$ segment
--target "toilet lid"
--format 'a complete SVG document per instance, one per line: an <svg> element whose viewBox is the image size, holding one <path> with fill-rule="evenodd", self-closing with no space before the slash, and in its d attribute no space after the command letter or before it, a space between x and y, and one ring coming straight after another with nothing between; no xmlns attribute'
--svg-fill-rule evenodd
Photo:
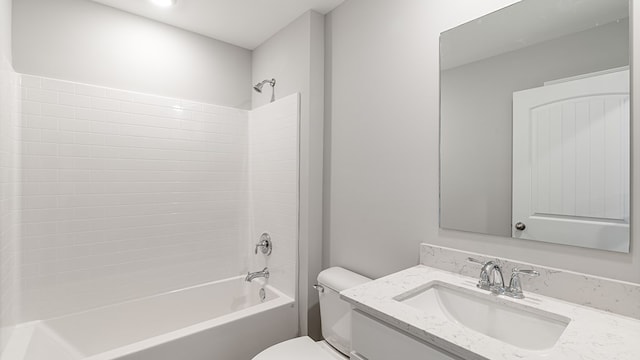
<svg viewBox="0 0 640 360"><path fill-rule="evenodd" d="M253 360L284 360L293 359L316 360L334 360L337 358L326 351L313 340L306 336L293 339L271 346L254 357Z"/></svg>

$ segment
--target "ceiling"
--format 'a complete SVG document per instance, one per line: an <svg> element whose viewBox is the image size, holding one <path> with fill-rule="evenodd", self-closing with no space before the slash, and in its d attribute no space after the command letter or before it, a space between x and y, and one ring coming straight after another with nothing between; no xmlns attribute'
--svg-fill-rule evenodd
<svg viewBox="0 0 640 360"><path fill-rule="evenodd" d="M309 10L314 10L324 15L341 4L345 0L178 0L175 6L168 8L157 7L148 0L91 0L99 3L175 26L252 50L302 14Z"/></svg>

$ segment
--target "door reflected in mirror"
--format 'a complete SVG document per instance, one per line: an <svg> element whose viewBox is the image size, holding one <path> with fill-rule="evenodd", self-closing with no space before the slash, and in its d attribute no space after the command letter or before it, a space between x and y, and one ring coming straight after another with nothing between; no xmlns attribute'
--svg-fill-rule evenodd
<svg viewBox="0 0 640 360"><path fill-rule="evenodd" d="M629 4L627 0L525 0L445 32L441 34L440 221L441 228L623 252L629 252L629 162L630 154L629 53Z"/></svg>

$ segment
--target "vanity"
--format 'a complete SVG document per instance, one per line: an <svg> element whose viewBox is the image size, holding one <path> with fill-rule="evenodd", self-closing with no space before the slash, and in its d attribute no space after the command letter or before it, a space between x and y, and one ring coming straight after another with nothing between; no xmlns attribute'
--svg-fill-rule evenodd
<svg viewBox="0 0 640 360"><path fill-rule="evenodd" d="M419 265L342 292L341 297L353 305L352 322L352 359L371 360L406 359L454 360L551 359L566 360L577 359L603 359L636 360L640 358L640 320L525 291L525 299L517 299L477 288L478 279L423 265Z"/></svg>

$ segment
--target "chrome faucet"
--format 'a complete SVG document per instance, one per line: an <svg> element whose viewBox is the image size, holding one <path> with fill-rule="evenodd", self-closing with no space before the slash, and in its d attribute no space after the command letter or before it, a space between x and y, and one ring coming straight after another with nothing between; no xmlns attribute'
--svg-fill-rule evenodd
<svg viewBox="0 0 640 360"><path fill-rule="evenodd" d="M267 267L265 267L262 271L252 272L248 272L246 278L245 276L245 281L250 283L253 279L261 277L268 279L270 275L270 274Z"/></svg>
<svg viewBox="0 0 640 360"><path fill-rule="evenodd" d="M467 260L472 263L480 264L481 266L480 278L477 286L478 288L490 291L496 294L503 294L505 290L503 274L500 266L495 261L491 261L483 262L470 257Z"/></svg>
<svg viewBox="0 0 640 360"><path fill-rule="evenodd" d="M518 268L513 269L508 287L505 287L504 280L501 268L495 261L491 261L483 262L470 257L466 261L482 265L480 275L480 279L477 285L478 288L490 291L495 294L502 295L518 299L523 299L524 297L521 281L519 275L527 275L532 277L541 275L540 273L534 270L522 270Z"/></svg>

